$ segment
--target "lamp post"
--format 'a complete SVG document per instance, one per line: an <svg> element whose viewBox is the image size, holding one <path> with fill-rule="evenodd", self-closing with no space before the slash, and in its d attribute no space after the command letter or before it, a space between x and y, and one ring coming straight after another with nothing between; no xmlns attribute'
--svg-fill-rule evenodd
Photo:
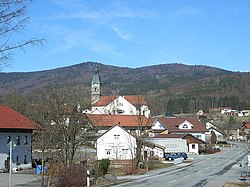
<svg viewBox="0 0 250 187"><path fill-rule="evenodd" d="M10 160L9 158L9 178L8 187L12 187L12 152L13 146L13 142L10 138L9 144L8 142L9 151L10 155L9 156Z"/></svg>

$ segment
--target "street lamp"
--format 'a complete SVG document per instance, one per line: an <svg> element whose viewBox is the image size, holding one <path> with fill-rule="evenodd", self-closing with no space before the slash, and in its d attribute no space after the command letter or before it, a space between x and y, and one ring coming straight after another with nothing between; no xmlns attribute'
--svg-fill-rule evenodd
<svg viewBox="0 0 250 187"><path fill-rule="evenodd" d="M9 156L10 160L9 158L9 183L8 187L12 187L12 151L15 146L14 142L10 139L9 143L6 145L8 146L10 155Z"/></svg>

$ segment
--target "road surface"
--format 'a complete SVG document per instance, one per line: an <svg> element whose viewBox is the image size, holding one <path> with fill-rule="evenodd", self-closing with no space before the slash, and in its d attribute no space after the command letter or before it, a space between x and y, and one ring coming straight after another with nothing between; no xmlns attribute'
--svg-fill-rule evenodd
<svg viewBox="0 0 250 187"><path fill-rule="evenodd" d="M153 187L151 186L159 187L163 186L172 187L198 187L203 186L210 187L214 186L219 187L224 185L228 181L239 181L238 178L243 169L239 168L239 164L246 156L246 151L243 144L236 144L236 145L219 153L211 155L205 155L198 161L188 166L184 167L176 167L175 169L158 172L156 171L150 174L134 177L131 182L126 183L115 186L118 187L128 186L139 187Z"/></svg>

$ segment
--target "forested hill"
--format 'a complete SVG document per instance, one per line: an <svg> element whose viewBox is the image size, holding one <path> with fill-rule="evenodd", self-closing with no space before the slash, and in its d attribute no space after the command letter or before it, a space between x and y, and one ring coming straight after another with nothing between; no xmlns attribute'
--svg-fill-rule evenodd
<svg viewBox="0 0 250 187"><path fill-rule="evenodd" d="M196 65L195 66L179 64L165 64L136 68L119 67L90 62L87 62L76 65L45 71L22 73L0 73L0 96L3 98L13 90L19 93L31 95L36 92L46 87L51 83L60 84L64 83L68 85L73 89L77 87L84 88L89 90L91 81L94 71L96 65L98 65L103 86L103 95L118 94L122 95L129 94L142 94L146 95L155 112L164 112L171 109L165 105L169 102L177 103L179 105L177 100L184 99L183 103L189 103L188 106L182 106L180 110L189 110L193 107L195 111L198 107L205 107L198 102L197 98L201 99L205 97L216 99L223 98L227 97L229 98L233 97L237 98L238 105L242 102L248 103L250 96L250 77L249 73L238 73L224 70L212 67ZM194 101L198 103L192 104L198 106L192 106L189 104ZM162 108L155 110L156 106Z"/></svg>

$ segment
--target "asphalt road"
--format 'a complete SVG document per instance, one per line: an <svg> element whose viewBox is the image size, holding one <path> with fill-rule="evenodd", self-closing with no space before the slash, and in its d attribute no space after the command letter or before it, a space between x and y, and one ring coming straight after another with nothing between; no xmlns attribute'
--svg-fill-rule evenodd
<svg viewBox="0 0 250 187"><path fill-rule="evenodd" d="M193 155L189 157L193 157L193 162L189 163L185 163L171 167L157 170L151 171L143 175L125 176L121 176L117 179L129 179L131 182L124 183L116 186L126 186L145 187L149 186L158 187L201 187L201 186L208 187L221 187L228 181L239 181L239 175L247 168L240 168L239 165L244 158L246 161L246 152L242 144L238 144L230 148L226 148L221 152L216 154L210 155ZM34 187L39 186L40 175L35 174L34 169L33 171L13 173L12 180L13 187ZM8 187L8 173L0 173L0 187Z"/></svg>
<svg viewBox="0 0 250 187"><path fill-rule="evenodd" d="M228 148L218 154L198 156L191 165L182 167L178 166L174 168L169 168L160 172L159 171L151 172L151 174L142 175L142 176L131 177L132 182L116 185L120 187L123 186L144 187L151 186L159 187L163 186L172 187L199 187L203 186L208 187L221 187L228 181L239 181L238 179L241 173L245 169L239 167L239 163L246 158L246 151L243 146L243 144L236 144L234 147Z"/></svg>

